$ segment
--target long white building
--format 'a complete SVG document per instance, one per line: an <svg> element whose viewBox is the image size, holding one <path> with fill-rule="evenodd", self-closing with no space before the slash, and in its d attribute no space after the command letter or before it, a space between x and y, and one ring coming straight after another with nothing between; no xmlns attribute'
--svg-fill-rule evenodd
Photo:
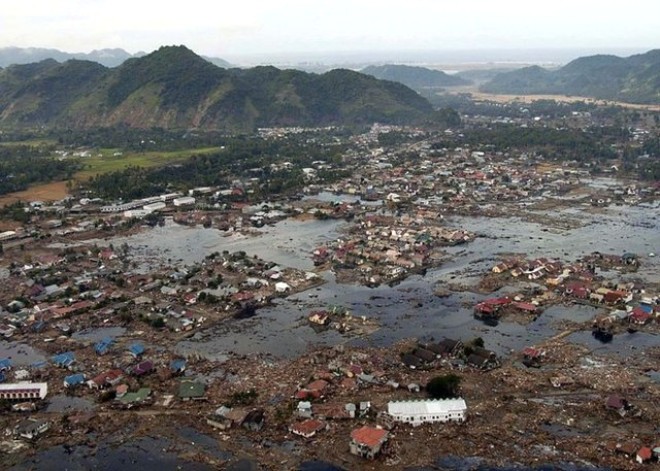
<svg viewBox="0 0 660 471"><path fill-rule="evenodd" d="M419 400L403 401L393 401L388 403L388 414L396 421L405 423L417 426L426 423L432 423L453 421L460 422L464 421L467 410L465 399L459 398L457 399Z"/></svg>
<svg viewBox="0 0 660 471"><path fill-rule="evenodd" d="M4 383L0 384L0 399L11 400L19 400L42 399L46 397L48 389L48 383L19 382L17 383Z"/></svg>

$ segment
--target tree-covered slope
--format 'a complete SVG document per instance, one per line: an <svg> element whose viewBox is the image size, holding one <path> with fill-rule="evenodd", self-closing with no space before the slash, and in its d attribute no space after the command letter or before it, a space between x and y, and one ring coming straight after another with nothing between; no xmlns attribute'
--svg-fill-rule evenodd
<svg viewBox="0 0 660 471"><path fill-rule="evenodd" d="M611 55L598 55L579 58L559 69L551 71L535 66L500 74L481 87L482 91L492 93L517 94L555 94L574 95L639 103L660 103L660 50L653 50L646 53L623 58Z"/></svg>
<svg viewBox="0 0 660 471"><path fill-rule="evenodd" d="M183 46L164 47L144 57L129 59L118 67L110 69L88 61L68 61L62 64L51 60L33 64L10 67L0 72L0 126L33 125L79 128L102 126L125 125L135 127L198 128L232 130L248 130L258 126L295 125L357 124L378 121L386 123L417 123L438 118L428 101L403 85L347 70L335 70L319 75L292 70L282 70L272 67L259 67L244 70L219 68Z"/></svg>
<svg viewBox="0 0 660 471"><path fill-rule="evenodd" d="M448 74L444 72L416 66L398 65L389 64L380 66L369 66L360 71L379 79L392 81L401 83L415 90L420 90L438 88L453 86L466 85L470 83L469 81L457 76Z"/></svg>

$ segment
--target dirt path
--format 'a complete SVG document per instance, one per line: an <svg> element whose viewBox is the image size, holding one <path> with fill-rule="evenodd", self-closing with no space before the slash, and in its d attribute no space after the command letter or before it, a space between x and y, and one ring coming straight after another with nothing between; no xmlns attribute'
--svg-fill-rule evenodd
<svg viewBox="0 0 660 471"><path fill-rule="evenodd" d="M26 190L7 194L0 196L0 206L4 206L15 202L19 200L26 201L39 201L50 202L60 200L64 198L68 195L68 190L66 185L66 181L58 181L34 186Z"/></svg>

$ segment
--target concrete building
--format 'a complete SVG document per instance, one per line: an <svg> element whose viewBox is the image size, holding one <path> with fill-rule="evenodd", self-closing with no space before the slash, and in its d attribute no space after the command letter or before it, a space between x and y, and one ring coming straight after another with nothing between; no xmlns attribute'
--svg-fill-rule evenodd
<svg viewBox="0 0 660 471"><path fill-rule="evenodd" d="M387 441L389 435L386 430L379 428L364 426L351 432L351 440L349 444L350 450L351 453L358 456L369 459L373 459L380 453L383 446Z"/></svg>
<svg viewBox="0 0 660 471"><path fill-rule="evenodd" d="M184 206L194 205L196 201L197 200L193 197L182 197L178 198L173 199L173 205L177 207Z"/></svg>
<svg viewBox="0 0 660 471"><path fill-rule="evenodd" d="M145 211L152 212L164 209L166 208L166 203L161 201L157 202L156 202L144 205L143 208Z"/></svg>
<svg viewBox="0 0 660 471"><path fill-rule="evenodd" d="M21 401L33 399L43 399L46 397L48 389L48 383L19 382L17 383L8 383L0 384L0 399L11 400L21 400Z"/></svg>
<svg viewBox="0 0 660 471"><path fill-rule="evenodd" d="M388 403L388 414L396 421L410 424L416 426L426 423L433 423L453 421L460 422L464 421L467 410L467 406L464 399L460 398L458 399L420 400L404 401L394 401Z"/></svg>

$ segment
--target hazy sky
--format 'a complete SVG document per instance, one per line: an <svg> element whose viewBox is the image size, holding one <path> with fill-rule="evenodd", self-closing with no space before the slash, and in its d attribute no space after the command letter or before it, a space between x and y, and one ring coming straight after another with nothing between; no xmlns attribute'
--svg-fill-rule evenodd
<svg viewBox="0 0 660 471"><path fill-rule="evenodd" d="M93 49L120 47L132 52L153 50L161 45L184 44L199 53L222 57L238 57L249 54L368 50L425 50L503 48L565 48L610 49L614 47L649 49L660 46L660 0L628 0L624 2L611 2L600 0L563 0L541 1L501 0L266 0L232 0L220 1L189 0L176 2L144 0L4 0L0 17L0 46L52 47L71 52L87 52Z"/></svg>

